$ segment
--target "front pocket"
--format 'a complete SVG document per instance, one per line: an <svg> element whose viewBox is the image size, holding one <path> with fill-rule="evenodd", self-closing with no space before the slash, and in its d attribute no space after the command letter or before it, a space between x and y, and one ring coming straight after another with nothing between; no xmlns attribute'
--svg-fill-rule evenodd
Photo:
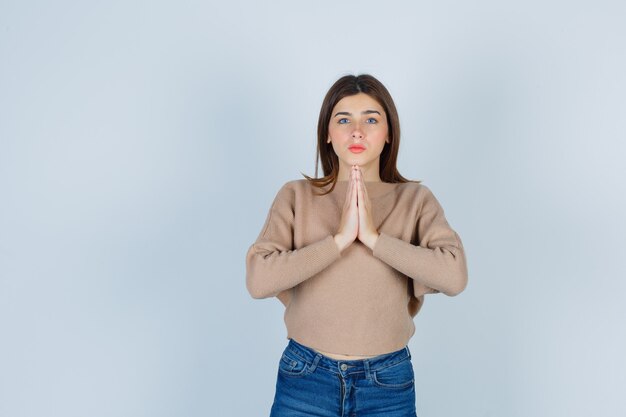
<svg viewBox="0 0 626 417"><path fill-rule="evenodd" d="M279 364L279 371L286 375L293 376L300 376L305 375L308 368L307 362L297 356L297 355L285 352L284 352L281 357Z"/></svg>
<svg viewBox="0 0 626 417"><path fill-rule="evenodd" d="M406 388L414 383L414 373L411 361L407 359L399 363L373 372L373 380L376 386L386 388Z"/></svg>

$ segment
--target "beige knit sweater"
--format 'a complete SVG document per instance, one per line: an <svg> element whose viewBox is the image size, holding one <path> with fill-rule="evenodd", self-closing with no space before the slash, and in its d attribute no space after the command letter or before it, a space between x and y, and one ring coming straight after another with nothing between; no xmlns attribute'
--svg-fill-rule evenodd
<svg viewBox="0 0 626 417"><path fill-rule="evenodd" d="M357 239L341 253L333 237L338 230L349 181L338 181L333 191L325 196L318 196L306 179L285 182L275 197L258 238L246 253L246 286L253 298L277 297L286 307L284 315L288 338L293 338L300 343L326 352L349 355L377 355L402 349L415 332L414 318L422 306L424 294L440 292L450 296L458 295L467 285L468 275L464 249L459 235L449 226L441 206L429 188L421 183L365 182L371 205L374 224L380 234L372 251Z"/></svg>

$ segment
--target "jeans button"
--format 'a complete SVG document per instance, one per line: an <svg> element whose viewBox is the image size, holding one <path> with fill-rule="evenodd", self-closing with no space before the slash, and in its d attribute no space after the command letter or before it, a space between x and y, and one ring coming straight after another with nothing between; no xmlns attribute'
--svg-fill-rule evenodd
<svg viewBox="0 0 626 417"><path fill-rule="evenodd" d="M345 371L348 367L348 365L346 364L341 364L340 368Z"/></svg>

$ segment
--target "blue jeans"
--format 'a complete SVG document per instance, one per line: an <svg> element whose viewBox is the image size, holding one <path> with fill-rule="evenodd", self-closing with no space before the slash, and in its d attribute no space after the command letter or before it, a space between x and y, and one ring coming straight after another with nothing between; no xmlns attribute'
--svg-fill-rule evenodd
<svg viewBox="0 0 626 417"><path fill-rule="evenodd" d="M298 417L302 416L337 417L360 417L364 416L397 417L416 417L414 373L408 346L393 352L362 360L335 360L289 338L287 346L283 352L279 362L275 395L270 417Z"/></svg>

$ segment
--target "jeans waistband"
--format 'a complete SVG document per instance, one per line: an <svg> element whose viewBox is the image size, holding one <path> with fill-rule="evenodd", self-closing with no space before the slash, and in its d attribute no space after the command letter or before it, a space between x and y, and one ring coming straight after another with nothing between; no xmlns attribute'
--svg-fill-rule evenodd
<svg viewBox="0 0 626 417"><path fill-rule="evenodd" d="M339 373L347 373L364 372L369 375L369 371L373 371L384 368L411 358L411 354L408 345L403 348L396 351L376 356L371 358L347 360L335 359L324 355L307 346L301 344L290 338L286 349L314 366L318 366Z"/></svg>

